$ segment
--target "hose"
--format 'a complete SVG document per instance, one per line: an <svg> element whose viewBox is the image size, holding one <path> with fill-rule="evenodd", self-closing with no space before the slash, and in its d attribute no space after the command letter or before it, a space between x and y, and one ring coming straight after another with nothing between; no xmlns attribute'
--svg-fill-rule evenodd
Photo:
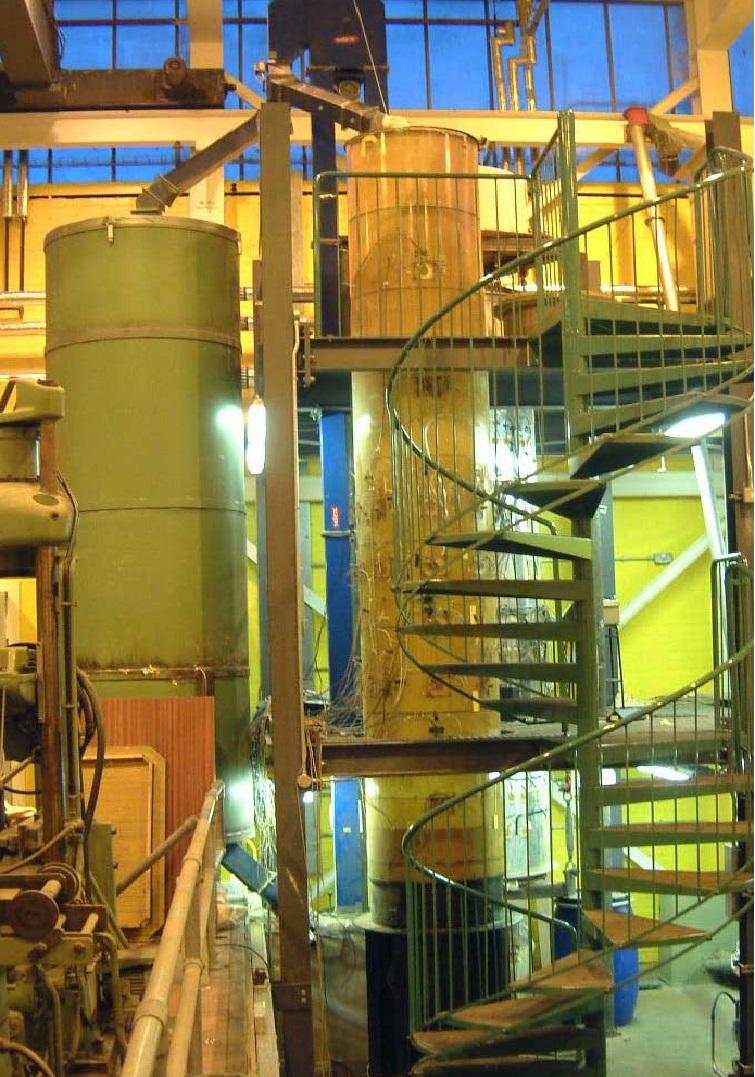
<svg viewBox="0 0 755 1077"><path fill-rule="evenodd" d="M47 1063L35 1052L30 1048L23 1044L2 1038L0 1038L0 1051L11 1053L20 1054L33 1063L44 1077L55 1077L54 1073Z"/></svg>
<svg viewBox="0 0 755 1077"><path fill-rule="evenodd" d="M95 724L97 737L97 745L95 765L90 792L83 818L85 843L89 833L98 802L104 768L106 744L104 724L101 708L91 681L81 669L77 668L76 673L78 687L80 695L86 700Z"/></svg>

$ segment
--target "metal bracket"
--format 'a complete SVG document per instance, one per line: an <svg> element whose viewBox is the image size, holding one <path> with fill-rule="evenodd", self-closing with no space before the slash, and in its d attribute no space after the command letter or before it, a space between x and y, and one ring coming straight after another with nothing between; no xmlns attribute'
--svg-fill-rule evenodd
<svg viewBox="0 0 755 1077"><path fill-rule="evenodd" d="M311 989L308 983L295 984L279 982L271 982L272 995L274 1007L281 1012L297 1012L311 1009Z"/></svg>

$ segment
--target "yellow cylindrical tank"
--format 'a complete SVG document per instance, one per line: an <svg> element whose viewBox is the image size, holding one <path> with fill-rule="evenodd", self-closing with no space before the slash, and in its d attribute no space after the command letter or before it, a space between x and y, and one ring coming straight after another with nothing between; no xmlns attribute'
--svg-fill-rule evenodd
<svg viewBox="0 0 755 1077"><path fill-rule="evenodd" d="M408 129L359 138L348 146L348 171L372 174L348 179L349 239L352 333L371 337L410 337L429 316L480 278L481 264L477 187L477 142L466 134L436 129ZM493 734L499 730L498 715L484 711L416 666L401 650L397 633L398 611L392 588L394 573L391 435L385 399L386 375L358 373L352 377L357 553L361 602L362 689L366 735L388 739L426 739ZM472 481L489 462L489 394L486 374L421 371L402 382L402 411L416 418L413 434L433 457ZM370 779L366 786L367 851L370 913L376 922L392 927L403 926L404 866L400 843L407 826L430 808L486 778L479 775ZM502 873L503 843L485 841L485 832L503 826L499 790L474 800L434 828L432 848L416 847L423 861L461 880L486 879ZM415 533L427 535L457 513L459 530L472 530L473 498L437 475L433 484L419 491L412 509ZM477 304L467 303L433 327L432 335L473 335L481 323ZM438 659L429 643L412 647L420 661ZM427 399L432 398L432 422L423 422ZM445 552L424 547L423 556L443 557ZM470 677L467 689L479 693L483 685ZM490 847L499 846L501 855L491 859Z"/></svg>

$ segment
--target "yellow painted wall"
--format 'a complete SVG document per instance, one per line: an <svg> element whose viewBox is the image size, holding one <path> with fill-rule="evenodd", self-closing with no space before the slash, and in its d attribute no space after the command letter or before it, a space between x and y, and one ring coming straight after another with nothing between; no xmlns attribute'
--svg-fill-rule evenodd
<svg viewBox="0 0 755 1077"><path fill-rule="evenodd" d="M712 669L712 635L710 589L710 556L706 553L620 631L621 653L627 701L645 701L673 691ZM645 556L657 551L669 551L677 557L706 531L699 498L642 498L614 499L615 544L617 556ZM664 570L663 566L642 562L616 563L618 600L622 608Z"/></svg>

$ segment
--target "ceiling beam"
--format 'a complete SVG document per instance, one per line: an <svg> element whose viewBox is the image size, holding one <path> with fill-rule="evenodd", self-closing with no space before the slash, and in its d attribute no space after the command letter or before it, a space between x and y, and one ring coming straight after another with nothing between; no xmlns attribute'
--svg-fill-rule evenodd
<svg viewBox="0 0 755 1077"><path fill-rule="evenodd" d="M47 148L106 145L111 146L189 145L206 144L220 137L249 119L249 110L160 110L146 111L115 110L104 113L95 111L10 113L0 114L0 145L10 149ZM557 116L555 112L513 113L486 111L440 111L408 110L395 114L406 117L412 124L463 130L478 138L510 146L546 145L555 131ZM622 115L609 113L576 113L577 144L609 149L624 147L626 120ZM704 116L672 116L668 120L677 130L705 139ZM301 112L292 112L292 142L307 145L311 140L311 117ZM742 120L743 149L752 144L753 120ZM354 138L354 132L337 128L337 137L341 142Z"/></svg>
<svg viewBox="0 0 755 1077"><path fill-rule="evenodd" d="M5 0L0 21L0 53L2 57L5 73L12 84L50 84L60 69L60 56L57 31L51 11L53 5L41 0Z"/></svg>
<svg viewBox="0 0 755 1077"><path fill-rule="evenodd" d="M696 34L696 48L708 50L715 49L726 50L735 42L744 30L753 20L753 6L751 0L693 0Z"/></svg>

